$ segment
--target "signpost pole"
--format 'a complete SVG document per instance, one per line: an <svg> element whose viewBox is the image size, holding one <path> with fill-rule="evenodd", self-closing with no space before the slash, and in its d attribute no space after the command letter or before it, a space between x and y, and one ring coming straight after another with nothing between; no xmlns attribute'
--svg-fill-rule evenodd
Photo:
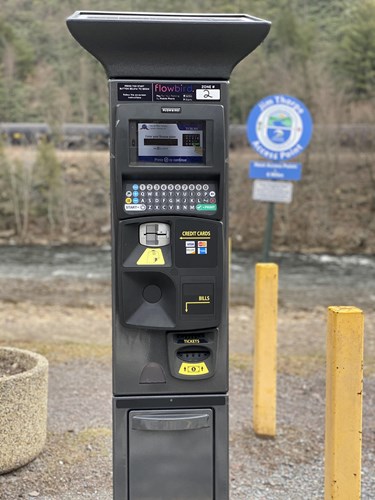
<svg viewBox="0 0 375 500"><path fill-rule="evenodd" d="M271 249L272 243L273 225L274 217L274 213L275 203L271 202L272 203L268 203L267 218L263 244L263 255L262 262L269 262L269 254Z"/></svg>

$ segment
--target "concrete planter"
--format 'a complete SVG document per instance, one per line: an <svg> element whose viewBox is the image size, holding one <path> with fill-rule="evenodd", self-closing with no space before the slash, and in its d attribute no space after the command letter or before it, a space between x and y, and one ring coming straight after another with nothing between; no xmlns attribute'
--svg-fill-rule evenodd
<svg viewBox="0 0 375 500"><path fill-rule="evenodd" d="M26 464L35 458L42 450L45 444L47 427L48 360L40 355L29 351L12 348L0 347L0 359L6 360L11 363L18 363L23 372L12 375L6 375L0 378L0 474L13 470Z"/></svg>

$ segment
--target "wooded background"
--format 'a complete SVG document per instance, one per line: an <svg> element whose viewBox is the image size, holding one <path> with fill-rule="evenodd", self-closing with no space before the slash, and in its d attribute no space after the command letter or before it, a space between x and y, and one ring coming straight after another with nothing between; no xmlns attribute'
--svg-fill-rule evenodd
<svg viewBox="0 0 375 500"><path fill-rule="evenodd" d="M183 12L241 12L272 20L272 29L264 44L237 67L231 81L231 119L233 123L244 123L250 109L260 98L273 93L286 93L302 99L313 113L315 122L334 123L353 121L374 121L373 111L368 104L374 96L375 80L375 0L210 0L190 0L186 2L174 0L45 0L2 0L0 15L0 122L35 121L57 124L65 122L95 123L107 121L107 86L102 67L77 44L69 34L64 19L76 10L166 11Z"/></svg>
<svg viewBox="0 0 375 500"><path fill-rule="evenodd" d="M231 124L245 124L250 109L258 100L272 93L285 93L301 99L310 109L314 122L313 140L306 152L297 159L303 163L302 181L295 184L295 193L291 206L277 205L273 248L283 250L375 253L375 0L216 0L191 0L187 3L174 0L99 0L2 0L0 14L0 122L45 122L58 131L62 123L106 123L108 119L108 100L106 76L100 64L77 44L66 28L65 19L76 10L95 10L246 13L272 21L271 32L263 44L234 70L231 80ZM108 153L86 151L74 152L55 151L53 144L42 144L37 148L5 148L0 145L0 244L29 243L76 243L101 244L110 241L108 185ZM248 161L257 157L246 147L231 153L230 161L230 222L235 248L260 249L267 204L251 201L251 183L247 178Z"/></svg>

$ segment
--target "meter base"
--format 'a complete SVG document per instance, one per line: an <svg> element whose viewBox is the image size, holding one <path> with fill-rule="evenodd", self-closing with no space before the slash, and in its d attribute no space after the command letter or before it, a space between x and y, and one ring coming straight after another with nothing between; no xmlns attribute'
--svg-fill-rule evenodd
<svg viewBox="0 0 375 500"><path fill-rule="evenodd" d="M192 500L192 484L199 495L193 495L201 500L229 500L228 459L228 401L226 395L182 396L178 395L165 397L118 397L113 399L114 439L114 500L145 500L151 498L155 500Z"/></svg>

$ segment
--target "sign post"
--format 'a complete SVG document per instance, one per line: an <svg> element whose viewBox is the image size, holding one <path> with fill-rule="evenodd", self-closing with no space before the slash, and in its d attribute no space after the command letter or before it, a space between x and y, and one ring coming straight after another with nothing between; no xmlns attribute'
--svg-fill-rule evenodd
<svg viewBox="0 0 375 500"><path fill-rule="evenodd" d="M269 255L271 248L272 244L273 224L274 218L274 214L275 202L269 202L268 204L266 225L264 237L263 246L262 258L263 262L269 262Z"/></svg>
<svg viewBox="0 0 375 500"><path fill-rule="evenodd" d="M310 113L304 104L296 98L286 95L277 94L266 97L257 103L250 112L247 123L247 132L249 143L254 150L268 161L251 161L249 169L249 178L255 179L253 187L253 200L269 202L263 249L263 261L268 262L271 247L274 215L274 203L292 203L293 183L284 181L300 181L302 169L302 163L293 163L287 162L301 153L309 144L312 134L312 121Z"/></svg>

